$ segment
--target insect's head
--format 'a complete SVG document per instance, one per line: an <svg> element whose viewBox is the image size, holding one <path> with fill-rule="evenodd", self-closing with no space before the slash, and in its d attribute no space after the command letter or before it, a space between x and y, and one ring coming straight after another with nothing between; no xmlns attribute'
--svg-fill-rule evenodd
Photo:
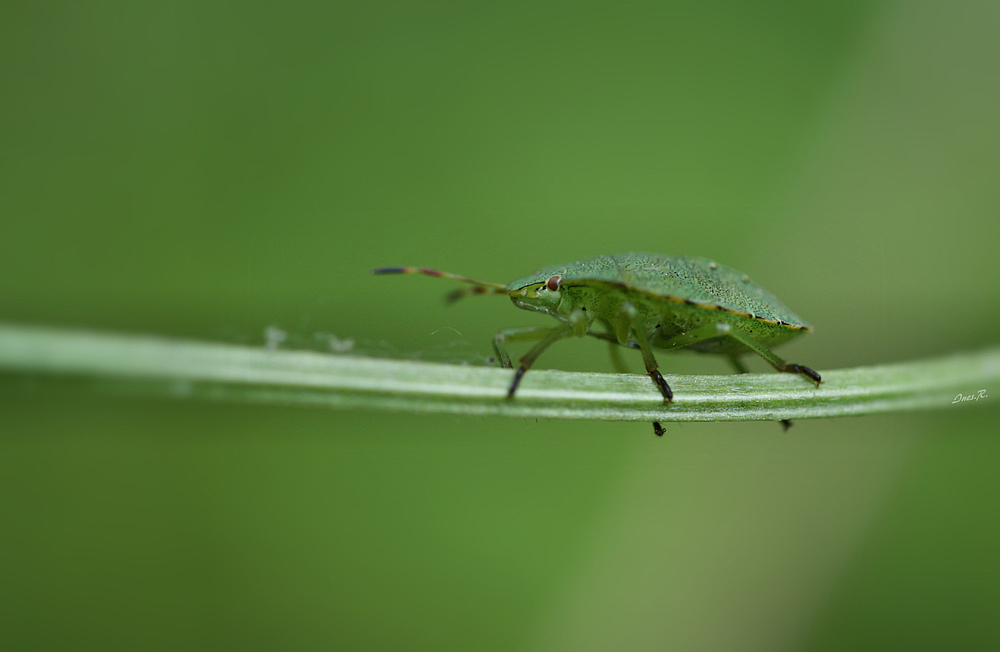
<svg viewBox="0 0 1000 652"><path fill-rule="evenodd" d="M549 313L554 312L558 306L562 297L560 285L561 278L556 275L549 278L542 282L531 283L520 288L509 291L513 303L519 308Z"/></svg>

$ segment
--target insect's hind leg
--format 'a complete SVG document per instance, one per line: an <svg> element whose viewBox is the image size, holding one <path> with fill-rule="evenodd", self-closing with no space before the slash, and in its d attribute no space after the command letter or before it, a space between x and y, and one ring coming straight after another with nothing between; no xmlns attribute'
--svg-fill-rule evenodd
<svg viewBox="0 0 1000 652"><path fill-rule="evenodd" d="M779 371L800 374L815 382L817 386L821 383L821 375L808 367L791 363L787 363L765 347L761 345L749 335L730 328L730 336L739 341L760 355ZM784 418L781 423L786 433L792 425L792 421Z"/></svg>
<svg viewBox="0 0 1000 652"><path fill-rule="evenodd" d="M728 324L720 323L698 328L660 343L661 347L670 349L683 347L702 341L715 338L728 336L738 341L760 355L780 371L802 374L818 384L822 381L820 375L808 367L787 363L748 335L736 330ZM748 373L748 369L736 355L730 355L729 360L738 373ZM785 419L780 421L786 432L793 425L790 420Z"/></svg>
<svg viewBox="0 0 1000 652"><path fill-rule="evenodd" d="M738 356L734 355L727 356L731 364L735 369L737 374L744 374L749 373L749 370ZM785 432L793 425L792 421L788 419L783 419L778 422L782 425Z"/></svg>
<svg viewBox="0 0 1000 652"><path fill-rule="evenodd" d="M734 368L737 374L745 374L749 373L749 370L740 358L736 355L729 355L728 358L730 363ZM778 422L782 424L785 432L793 425L791 420L783 419Z"/></svg>
<svg viewBox="0 0 1000 652"><path fill-rule="evenodd" d="M732 338L740 342L758 354L766 360L780 372L794 373L802 375L819 385L822 381L820 374L808 367L792 363L787 363L768 349L760 344L751 336L736 329L730 328L728 334Z"/></svg>
<svg viewBox="0 0 1000 652"><path fill-rule="evenodd" d="M668 349L681 348L698 342L720 337L729 337L741 343L765 359L779 371L784 372L801 374L819 385L822 379L820 375L809 367L786 362L762 345L749 335L740 331L725 323L718 323L697 328L663 342L658 343L660 347Z"/></svg>

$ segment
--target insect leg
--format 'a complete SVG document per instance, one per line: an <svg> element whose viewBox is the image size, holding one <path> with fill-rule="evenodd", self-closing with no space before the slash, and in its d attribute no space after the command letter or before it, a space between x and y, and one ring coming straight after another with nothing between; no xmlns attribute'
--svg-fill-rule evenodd
<svg viewBox="0 0 1000 652"><path fill-rule="evenodd" d="M523 376L546 348L559 339L566 337L573 333L573 324L566 323L551 329L542 329L548 331L544 338L528 351L520 360L520 365L516 371L513 381L508 391L508 398L513 398Z"/></svg>
<svg viewBox="0 0 1000 652"><path fill-rule="evenodd" d="M734 328L728 324L722 323L717 323L692 330L663 342L658 343L661 348L671 349L687 346L702 341L719 337L729 337L736 340L761 356L779 371L800 374L819 384L822 376L810 368L798 364L787 363L747 334Z"/></svg>
<svg viewBox="0 0 1000 652"><path fill-rule="evenodd" d="M751 336L736 329L730 328L728 335L737 340L760 355L779 371L784 372L800 374L808 378L817 384L817 387L821 382L821 376L811 368L792 363L787 363L765 347L760 344Z"/></svg>
<svg viewBox="0 0 1000 652"><path fill-rule="evenodd" d="M631 331L637 342L642 353L646 370L663 396L665 403L669 403L673 397L673 393L669 386L658 369L658 365L653 354L648 335L642 326L635 323Z"/></svg>
<svg viewBox="0 0 1000 652"><path fill-rule="evenodd" d="M505 346L506 342L532 341L540 339L544 337L552 330L550 327L530 327L506 329L499 331L494 338L494 349L503 368L512 368L513 366Z"/></svg>
<svg viewBox="0 0 1000 652"><path fill-rule="evenodd" d="M588 334L599 339L607 341L609 345L609 355L611 359L612 365L617 373L630 373L628 368L621 355L620 346L615 331L615 327L609 322L605 320L600 320L609 331L605 333L598 331L589 331ZM632 348L639 348L634 342L630 342L624 346Z"/></svg>
<svg viewBox="0 0 1000 652"><path fill-rule="evenodd" d="M728 334L731 328L728 324L720 323L701 327L683 333L667 340L658 342L658 348L671 349L681 348L699 342L706 340L724 336Z"/></svg>
<svg viewBox="0 0 1000 652"><path fill-rule="evenodd" d="M780 371L802 373L818 383L820 378L819 374L806 367L787 364L747 334L741 332L724 323L720 323L698 328L660 343L662 348L677 348L690 345L697 342L720 337L730 337L738 341L763 357ZM748 373L747 369L739 358L735 355L729 355L729 360L738 373ZM780 421L786 432L793 423L786 419Z"/></svg>
<svg viewBox="0 0 1000 652"><path fill-rule="evenodd" d="M615 341L609 341L609 353L613 367L614 367L617 373L623 373L621 374L629 373L628 367L627 367L621 354L620 347Z"/></svg>
<svg viewBox="0 0 1000 652"><path fill-rule="evenodd" d="M734 368L737 374L744 374L749 373L749 369L745 365L736 355L731 355L727 357Z"/></svg>

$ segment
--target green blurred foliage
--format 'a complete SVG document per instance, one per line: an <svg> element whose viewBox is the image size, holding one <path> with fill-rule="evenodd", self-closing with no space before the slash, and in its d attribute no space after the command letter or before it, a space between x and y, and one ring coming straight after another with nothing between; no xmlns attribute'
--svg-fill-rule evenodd
<svg viewBox="0 0 1000 652"><path fill-rule="evenodd" d="M818 328L786 349L787 357L820 369L920 358L995 343L1000 314L1000 185L998 8L992 3L698 3L637 5L413 3L93 3L6 3L0 23L0 319L262 344L269 325L288 331L287 346L322 348L331 334L366 353L485 362L494 330L544 321L488 296L443 308L444 281L369 276L371 267L413 263L503 282L550 264L632 249L709 256L747 272ZM94 399L7 379L0 394L0 483L6 515L0 566L0 632L15 648L92 647L699 649L989 648L1000 645L995 615L1000 604L997 460L995 399L928 414L797 423L786 436L776 424L676 425L659 441L645 425L477 420ZM577 339L552 348L539 366L610 371L603 344ZM725 374L719 360L663 355L665 371Z"/></svg>

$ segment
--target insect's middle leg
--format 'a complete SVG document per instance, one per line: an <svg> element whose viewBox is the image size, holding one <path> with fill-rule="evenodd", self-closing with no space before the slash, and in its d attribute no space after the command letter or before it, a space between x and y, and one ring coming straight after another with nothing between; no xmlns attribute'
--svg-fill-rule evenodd
<svg viewBox="0 0 1000 652"><path fill-rule="evenodd" d="M653 354L651 345L648 334L643 326L635 319L631 328L631 332L641 351L646 370L657 387L663 396L665 403L669 403L673 397L673 392L658 369L658 364ZM658 429L658 424L654 427Z"/></svg>
<svg viewBox="0 0 1000 652"><path fill-rule="evenodd" d="M629 373L629 370L625 363L620 351L620 345L613 341L609 341L609 354L611 359L612 365L617 373L625 374Z"/></svg>
<svg viewBox="0 0 1000 652"><path fill-rule="evenodd" d="M749 370L738 356L734 355L730 355L728 358L731 365L735 370L737 374L745 374L749 373Z"/></svg>

